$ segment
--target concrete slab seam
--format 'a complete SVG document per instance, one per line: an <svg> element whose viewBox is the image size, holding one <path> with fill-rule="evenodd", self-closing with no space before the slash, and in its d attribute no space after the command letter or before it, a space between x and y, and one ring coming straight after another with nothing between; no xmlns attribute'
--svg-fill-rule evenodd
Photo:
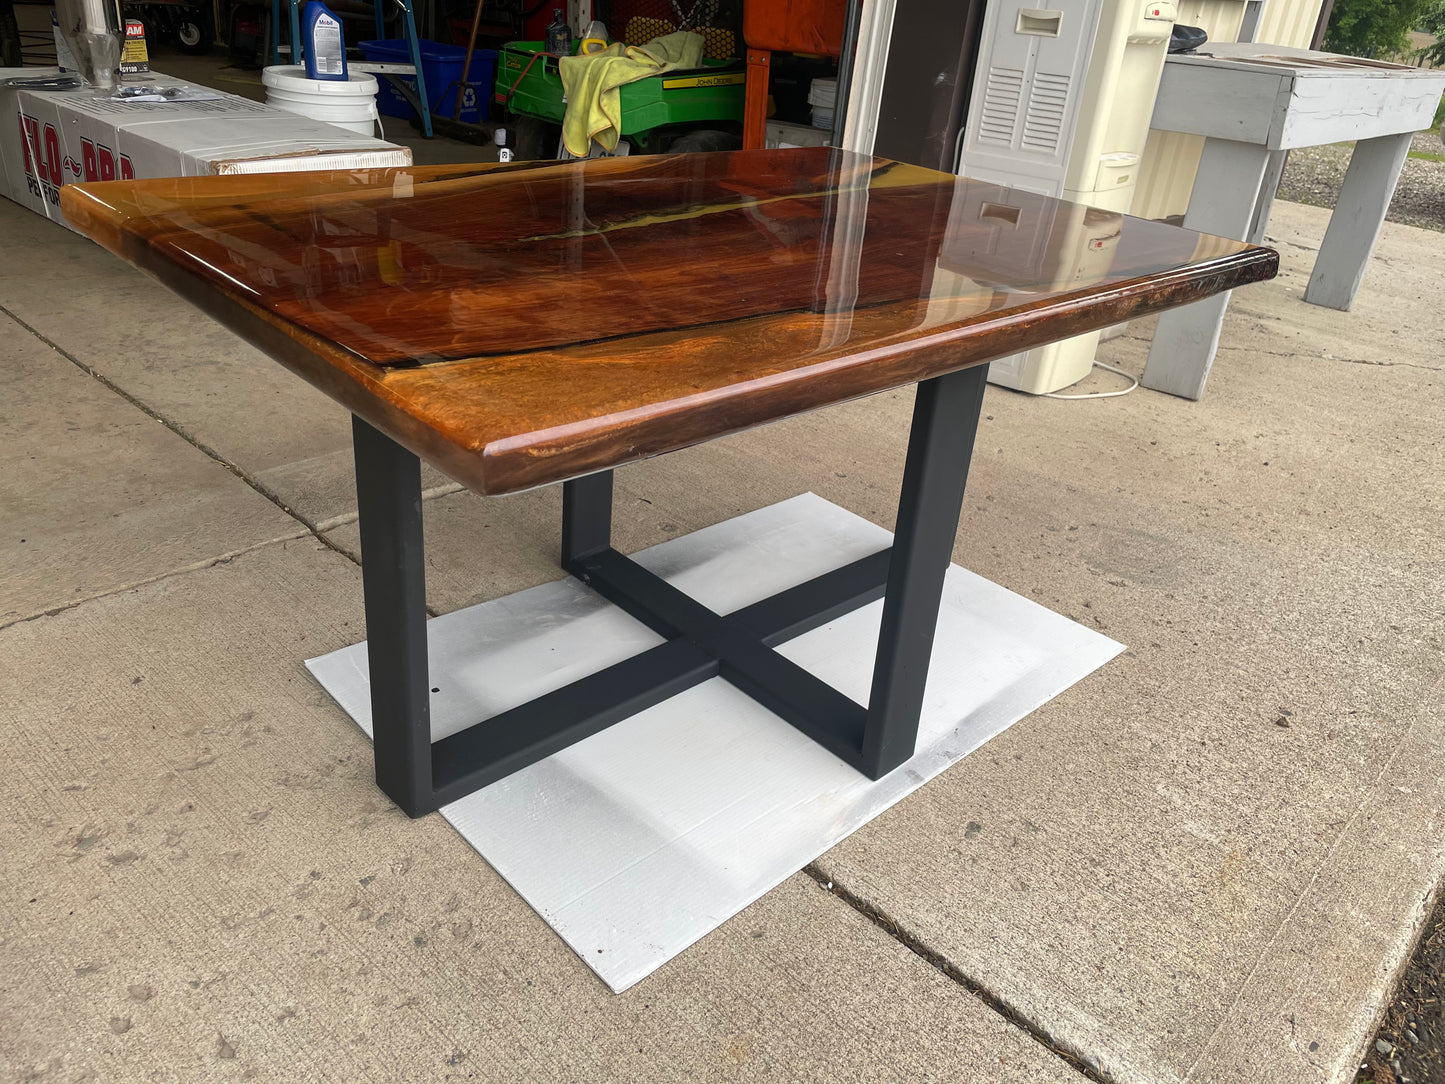
<svg viewBox="0 0 1445 1084"><path fill-rule="evenodd" d="M196 438L177 423L166 417L75 356L3 305L0 305L0 312L106 388L226 469L245 484L303 526L318 542L359 566L361 560L330 540L320 525L312 523L288 505L277 495L217 451ZM444 484L427 490L423 495L423 500L446 495L462 488L459 483L454 490ZM428 604L427 611L430 616L438 616L437 611ZM20 620L34 619L42 612ZM226 559L226 554L216 560Z"/></svg>
<svg viewBox="0 0 1445 1084"><path fill-rule="evenodd" d="M1351 827L1361 818L1383 780L1392 771L1404 745L1403 739L1415 728L1412 721L1366 792L1366 797L1361 800L1342 826L1340 830L1268 940L1259 951L1249 972L1240 983L1233 1000L1209 1035L1199 1047L1199 1054L1180 1079L1186 1084L1194 1079L1194 1075L1220 1032L1231 1020L1235 1011L1262 965L1272 954L1282 935L1293 921L1307 898L1349 834ZM1372 1025L1363 1032L1352 1063L1361 1061L1375 1032L1379 1017L1384 1011L1410 957L1410 952L1404 952L1395 963L1389 981L1384 984L1378 1004L1371 1014ZM1409 940L1411 946L1417 940L1430 913L1428 907L1417 915L1416 930ZM1445 682L1443 678L1435 684L1437 691Z"/></svg>
<svg viewBox="0 0 1445 1084"><path fill-rule="evenodd" d="M837 898L883 931L894 940L967 991L997 1014L1020 1030L1083 1077L1098 1084L1117 1084L1113 1077L1091 1062L1084 1052L1050 1034L1047 1029L978 981L970 977L944 956L931 948L894 919L867 903L811 863L801 871L817 882L822 889Z"/></svg>
<svg viewBox="0 0 1445 1084"><path fill-rule="evenodd" d="M1265 243L1272 246L1284 245L1301 251L1318 254L1319 250L1319 246L1306 244L1278 238L1267 237Z"/></svg>
<svg viewBox="0 0 1445 1084"><path fill-rule="evenodd" d="M330 531L358 521L359 515L355 510L317 521L311 529L316 532ZM458 482L451 482L423 489L421 495L423 502L442 497L461 491L465 488Z"/></svg>
<svg viewBox="0 0 1445 1084"><path fill-rule="evenodd" d="M242 556L273 545L310 537L310 531L302 529L292 534L283 535L185 565L158 574L133 581L90 595L28 614L0 624L0 631L37 619L56 615L87 603L127 592L177 576L227 563Z"/></svg>
<svg viewBox="0 0 1445 1084"><path fill-rule="evenodd" d="M0 312L103 386L216 462L284 512L305 525L309 531L314 527L287 505L274 493L264 487L214 449L203 443L178 424L160 413L75 356L3 305L0 305Z"/></svg>

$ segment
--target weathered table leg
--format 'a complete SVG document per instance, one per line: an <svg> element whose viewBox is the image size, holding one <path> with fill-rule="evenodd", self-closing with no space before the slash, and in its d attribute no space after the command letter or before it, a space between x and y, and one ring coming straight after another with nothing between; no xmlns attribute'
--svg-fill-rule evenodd
<svg viewBox="0 0 1445 1084"><path fill-rule="evenodd" d="M1252 227L1255 209L1271 154L1264 146L1217 139L1207 139L1184 223L1187 228L1235 239L1243 239ZM1160 317L1141 382L1146 387L1196 400L1200 398L1218 346L1219 336L1230 293L1224 292L1202 301L1166 311Z"/></svg>
<svg viewBox="0 0 1445 1084"><path fill-rule="evenodd" d="M1349 311L1361 283L1412 141L1411 132L1358 141L1356 145L1338 200L1319 250L1304 299L1311 303L1344 311Z"/></svg>
<svg viewBox="0 0 1445 1084"><path fill-rule="evenodd" d="M419 458L359 418L353 416L353 439L357 484L376 781L379 787L411 817L421 816L438 808L433 791L420 473Z"/></svg>
<svg viewBox="0 0 1445 1084"><path fill-rule="evenodd" d="M1276 150L1269 153L1269 160L1253 212L1253 219L1246 240L1253 244L1260 245L1264 243L1268 222L1289 153L1283 150Z"/></svg>

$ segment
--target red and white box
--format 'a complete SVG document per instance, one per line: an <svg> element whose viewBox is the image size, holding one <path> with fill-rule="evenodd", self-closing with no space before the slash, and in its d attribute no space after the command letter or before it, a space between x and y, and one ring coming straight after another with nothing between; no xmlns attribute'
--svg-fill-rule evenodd
<svg viewBox="0 0 1445 1084"><path fill-rule="evenodd" d="M135 103L113 99L113 91L86 87L57 92L0 86L0 193L64 225L58 190L65 184L98 180L410 166L410 149L227 93L206 100ZM178 80L153 72L144 85L160 88L185 85ZM46 69L0 69L0 77L44 75Z"/></svg>

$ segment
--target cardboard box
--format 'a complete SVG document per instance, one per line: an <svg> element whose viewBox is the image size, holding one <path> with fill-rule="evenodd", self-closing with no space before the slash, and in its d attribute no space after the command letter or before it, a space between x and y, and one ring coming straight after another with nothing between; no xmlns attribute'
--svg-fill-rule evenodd
<svg viewBox="0 0 1445 1084"><path fill-rule="evenodd" d="M831 138L831 130L789 122L770 120L766 122L765 135L765 148L777 148L827 146Z"/></svg>
<svg viewBox="0 0 1445 1084"><path fill-rule="evenodd" d="M0 87L0 193L64 225L59 206L59 190L64 184L96 180L410 166L410 149L228 94L210 101L129 103L112 100L110 91L89 88L52 92ZM178 80L153 72L147 81L157 87L185 85ZM45 74L45 69L0 69L0 76Z"/></svg>

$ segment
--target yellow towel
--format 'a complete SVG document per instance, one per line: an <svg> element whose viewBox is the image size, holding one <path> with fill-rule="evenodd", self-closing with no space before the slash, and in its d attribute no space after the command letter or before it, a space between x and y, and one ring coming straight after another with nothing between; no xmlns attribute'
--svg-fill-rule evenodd
<svg viewBox="0 0 1445 1084"><path fill-rule="evenodd" d="M616 149L621 132L620 86L675 69L695 68L700 66L705 42L703 36L690 32L677 32L659 37L643 46L627 46L616 42L605 50L587 55L560 58L558 67L567 104L563 122L563 141L568 151L576 157L585 157L594 138L609 152Z"/></svg>

